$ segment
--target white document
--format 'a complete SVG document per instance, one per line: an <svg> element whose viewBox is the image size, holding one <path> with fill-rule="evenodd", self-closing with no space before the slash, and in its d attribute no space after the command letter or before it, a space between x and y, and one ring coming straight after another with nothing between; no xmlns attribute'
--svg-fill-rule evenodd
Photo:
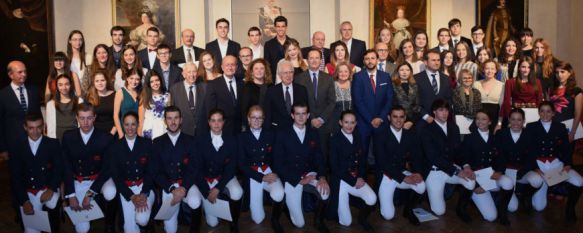
<svg viewBox="0 0 583 233"><path fill-rule="evenodd" d="M414 214L420 222L425 222L433 220L437 220L438 218L430 212L429 212L422 208L417 208L413 209L413 211Z"/></svg>
<svg viewBox="0 0 583 233"><path fill-rule="evenodd" d="M581 124L582 123L579 123L575 134L574 139L575 140L582 138L583 138L583 128ZM568 130L568 132L570 132L572 131L573 119L568 120L561 122L565 125Z"/></svg>
<svg viewBox="0 0 583 233"><path fill-rule="evenodd" d="M158 212L155 217L155 220L167 220L171 218L176 212L177 211L179 211L180 203L180 202L176 204L173 206L171 204L172 199L173 199L171 194L170 196L162 201L162 204Z"/></svg>
<svg viewBox="0 0 583 233"><path fill-rule="evenodd" d="M93 199L90 203L91 206L92 204L92 208L88 210L76 211L73 210L68 206L64 208L66 213L67 213L71 220L73 224L75 224L92 221L93 220L99 219L104 217L104 215L98 204Z"/></svg>
<svg viewBox="0 0 583 233"><path fill-rule="evenodd" d="M544 171L544 176L543 176L548 186L552 186L562 182L568 179L569 177L568 173L563 171L563 166L561 166L554 169Z"/></svg>
<svg viewBox="0 0 583 233"><path fill-rule="evenodd" d="M471 133L469 129L473 121L473 119L468 118L462 115L456 115L455 117L455 121L458 126L460 130L460 134L464 135L465 134L469 134Z"/></svg>
<svg viewBox="0 0 583 233"><path fill-rule="evenodd" d="M45 232L51 232L50 224L48 216L48 212L39 210L34 210L34 214L32 215L28 215L24 214L22 205L20 208L23 224L26 227Z"/></svg>
<svg viewBox="0 0 583 233"><path fill-rule="evenodd" d="M474 171L474 173L476 177L476 182L486 191L488 191L496 188L497 186L496 181L490 178L493 175L494 171L491 166L480 170Z"/></svg>
<svg viewBox="0 0 583 233"><path fill-rule="evenodd" d="M232 221L232 218L230 210L229 202L217 198L215 203L214 204L210 203L207 199L203 199L203 203L204 211L210 215L213 216L229 221Z"/></svg>
<svg viewBox="0 0 583 233"><path fill-rule="evenodd" d="M540 118L538 111L538 108L522 108L522 109L525 113L525 125L532 122L538 121Z"/></svg>
<svg viewBox="0 0 583 233"><path fill-rule="evenodd" d="M511 178L515 187L516 184L517 176L517 171L519 170L507 168L505 172L505 175Z"/></svg>

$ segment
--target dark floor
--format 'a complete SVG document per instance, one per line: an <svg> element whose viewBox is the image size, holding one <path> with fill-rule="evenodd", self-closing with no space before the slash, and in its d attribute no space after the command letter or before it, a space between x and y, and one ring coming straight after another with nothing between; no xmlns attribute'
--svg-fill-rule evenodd
<svg viewBox="0 0 583 233"><path fill-rule="evenodd" d="M419 226L411 226L400 214L402 209L398 208L398 216L392 221L386 221L382 219L377 211L371 215L370 221L377 232L446 232L473 233L508 232L517 233L526 232L530 233L539 232L583 232L583 203L578 204L578 212L579 220L576 224L568 226L564 224L564 202L550 197L547 209L542 212L525 213L520 211L509 216L512 223L511 227L500 226L496 223L490 223L482 220L475 208L470 207L470 212L474 220L471 224L465 224L458 219L455 214L455 198L448 202L447 213L438 220L424 223ZM0 232L19 232L23 231L14 223L14 213L10 206L7 169L6 161L0 161ZM240 225L241 232L252 233L272 232L268 219L259 225L254 224L250 218L249 211L241 214ZM362 228L355 222L358 210L353 208L353 225L349 227L344 227L333 221L326 222L333 233L363 232ZM306 215L306 227L297 230L282 214L282 223L287 232L317 232L312 225L312 213ZM212 228L207 227L203 219L203 227L201 232L229 232L228 223L222 222L218 227ZM91 232L102 232L103 226L103 220L93 222ZM72 226L68 220L63 228L63 232L75 232ZM163 224L159 223L157 227L157 232L163 232ZM188 228L182 225L178 232L187 232ZM427 203L423 203L423 207L428 209ZM267 208L267 216L269 216L269 208Z"/></svg>

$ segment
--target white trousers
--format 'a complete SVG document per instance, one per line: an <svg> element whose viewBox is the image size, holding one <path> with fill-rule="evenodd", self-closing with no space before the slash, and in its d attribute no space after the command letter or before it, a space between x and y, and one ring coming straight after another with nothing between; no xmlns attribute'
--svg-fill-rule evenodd
<svg viewBox="0 0 583 233"><path fill-rule="evenodd" d="M445 188L446 183L453 184L460 184L469 190L473 190L475 187L475 180L466 180L456 175L450 176L446 173L440 170L434 171L432 170L429 174L425 182L431 209L436 215L444 215L445 211L444 186Z"/></svg>
<svg viewBox="0 0 583 233"><path fill-rule="evenodd" d="M252 220L257 224L259 224L263 221L265 217L265 213L263 205L263 190L267 191L270 195L271 199L276 202L281 202L284 197L284 192L282 183L279 178L271 184L263 181L261 183L249 178L250 188L250 208ZM260 166L257 171L265 175L273 172L268 166L264 172Z"/></svg>
<svg viewBox="0 0 583 233"><path fill-rule="evenodd" d="M385 175L384 174L379 187L379 194L380 210L381 214L385 220L390 220L394 218L395 211L394 200L394 193L396 188L403 189L410 189L414 190L417 194L423 194L426 190L426 186L425 182L413 185L405 183L404 181L400 183L390 178ZM408 173L407 176L411 175L411 173Z"/></svg>
<svg viewBox="0 0 583 233"><path fill-rule="evenodd" d="M302 209L302 195L304 191L310 192L316 194L322 200L326 200L329 198L329 194L324 195L323 193L319 192L317 188L318 180L314 179L314 180L305 186L298 183L296 186L293 186L286 181L284 185L285 196L286 196L285 200L288 207L292 223L297 227L300 228L304 226L305 222Z"/></svg>
<svg viewBox="0 0 583 233"><path fill-rule="evenodd" d="M140 229L138 225L142 226L146 226L149 220L155 198L154 192L151 190L147 198L147 209L142 212L136 212L135 206L131 200L127 201L121 194L119 194L121 203L124 220L124 233L140 233ZM140 194L143 186L142 184L138 186L134 185L129 187L133 194Z"/></svg>
<svg viewBox="0 0 583 233"><path fill-rule="evenodd" d="M202 195L196 185L192 185L188 190L186 196L182 201L188 204L190 208L195 209L199 208L201 204L202 199ZM165 232L169 233L173 233L177 232L178 228L178 223L177 219L179 212L180 208L176 208L175 214L173 213L172 217L167 220L164 220L164 226ZM163 190L162 193L162 199L160 200L165 200L169 198L172 198L173 194L172 193L168 193ZM181 205L178 202L177 205Z"/></svg>
<svg viewBox="0 0 583 233"><path fill-rule="evenodd" d="M339 194L338 205L338 211L339 223L344 226L351 226L352 219L349 202L349 195L351 195L360 198L369 206L374 206L377 200L377 197L375 193L369 185L365 183L365 185L358 189L355 187L350 185L344 181L340 180Z"/></svg>
<svg viewBox="0 0 583 233"><path fill-rule="evenodd" d="M485 220L492 222L497 218L497 212L496 205L491 195L491 191L498 191L501 189L509 191L514 189L514 183L511 178L505 175L501 175L496 181L497 186L495 189L479 194L474 191L471 197L473 201Z"/></svg>
<svg viewBox="0 0 583 233"><path fill-rule="evenodd" d="M33 194L29 192L27 193L29 200L32 205L34 211L42 211L42 207L45 206L50 209L54 209L56 206L60 196L58 192L58 190L54 192L52 198L47 201L43 203L40 201L42 194L46 192L46 188L45 190L40 191L34 195ZM27 233L39 233L41 232L35 229L25 227L24 228L24 232Z"/></svg>
<svg viewBox="0 0 583 233"><path fill-rule="evenodd" d="M548 185L544 181L542 186L533 196L532 200L533 208L538 211L544 210L547 204L547 197ZM564 166L563 162L558 159L555 159L551 162L543 162L537 159L537 164L539 168L542 172L549 171ZM569 177L566 181L571 184L578 187L583 187L583 177L573 169L570 169L568 173Z"/></svg>
<svg viewBox="0 0 583 233"><path fill-rule="evenodd" d="M243 194L243 191L241 186L236 178L237 177L234 177L226 184L227 194L231 200L236 201L240 200ZM205 211L205 215L206 221L209 226L213 227L217 226L219 222L217 217L209 214L209 213ZM206 183L209 185L209 189L210 189L214 188L218 183L217 179L211 183Z"/></svg>
<svg viewBox="0 0 583 233"><path fill-rule="evenodd" d="M520 180L513 180L514 184L518 183L523 184L528 184L534 188L537 189L541 187L544 182L543 178L536 172L534 171L530 171L523 175ZM518 208L519 202L514 192L508 206L508 211L513 212L515 212ZM511 179L513 178L508 175L510 171L511 170L517 171L515 169L511 169L507 168L506 171L506 175L510 177Z"/></svg>
<svg viewBox="0 0 583 233"><path fill-rule="evenodd" d="M80 182L75 180L74 183L75 195L80 205L81 205L86 193L90 188L94 181L89 180L85 180ZM111 178L106 181L102 187L101 192L106 200L109 201L115 198L116 192L116 188L114 183ZM90 228L90 222L83 222L75 225L75 229L77 233L84 233L89 232Z"/></svg>

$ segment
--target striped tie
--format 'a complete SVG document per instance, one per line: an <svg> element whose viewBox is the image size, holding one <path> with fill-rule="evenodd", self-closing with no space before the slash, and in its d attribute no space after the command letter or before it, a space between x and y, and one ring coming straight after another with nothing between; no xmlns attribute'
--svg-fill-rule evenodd
<svg viewBox="0 0 583 233"><path fill-rule="evenodd" d="M27 112L28 108L27 110L27 104L24 93L24 89L23 86L21 86L18 88L20 95L19 93L20 103L21 107L24 112Z"/></svg>

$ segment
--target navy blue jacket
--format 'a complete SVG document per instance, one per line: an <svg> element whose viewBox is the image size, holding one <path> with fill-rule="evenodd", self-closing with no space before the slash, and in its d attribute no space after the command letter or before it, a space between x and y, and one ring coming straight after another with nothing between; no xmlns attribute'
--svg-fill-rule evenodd
<svg viewBox="0 0 583 233"><path fill-rule="evenodd" d="M270 65L270 69L273 71L277 71L277 65L280 60L284 58L285 53L283 45L278 41L277 36L276 36L271 39L265 42L264 47L264 58L268 63ZM286 35L286 41L283 43L287 42L290 37ZM271 73L275 74L275 72ZM302 57L305 58L307 57Z"/></svg>
<svg viewBox="0 0 583 233"><path fill-rule="evenodd" d="M24 118L26 114L22 109L20 103L19 98L12 88L10 84L0 90L0 153L10 149L9 146L18 140L25 139L26 135L25 131L23 130ZM25 85L27 91L28 101L27 99L28 108L28 112L41 113L40 102L40 98L38 90L35 86Z"/></svg>
<svg viewBox="0 0 583 233"><path fill-rule="evenodd" d="M437 94L435 94L428 75L426 71L422 71L414 76L418 89L418 95L420 102L421 108L420 117L431 113L431 106L434 101L438 99L445 99L451 104L453 94L448 76L441 72L439 72L439 80L437 80L439 83L439 90Z"/></svg>
<svg viewBox="0 0 583 233"><path fill-rule="evenodd" d="M423 163L417 136L414 132L406 129L401 129L401 139L400 143L392 132L390 128L386 128L383 132L379 133L374 136L374 143L376 151L375 161L378 166L377 176L381 178L383 174L396 181L400 184L406 176L402 173L405 171L409 171L415 173L422 173Z"/></svg>
<svg viewBox="0 0 583 233"><path fill-rule="evenodd" d="M449 175L452 176L456 170L455 164L459 162L461 149L460 132L458 126L452 123L447 123L447 136L443 131L441 127L435 121L422 128L420 133L422 141L422 145L423 153L428 163L428 169L431 169L431 166L436 166L439 170L443 171ZM430 172L427 170L427 174Z"/></svg>
<svg viewBox="0 0 583 233"><path fill-rule="evenodd" d="M142 182L143 186L142 185L141 193L148 195L153 187L153 180L149 170L149 166L152 152L152 141L136 136L133 148L131 151L125 138L118 140L111 146L109 151L112 164L112 177L116 185L118 191L128 202L134 194L128 186L128 183L135 184L131 182Z"/></svg>
<svg viewBox="0 0 583 233"><path fill-rule="evenodd" d="M495 139L493 134L489 133L488 142L484 141L477 129L473 131L469 135L465 136L462 146L461 164L469 164L472 170L478 170L489 167L492 167L494 171L499 172L505 172L505 167L504 160L502 155L498 154L498 151L496 147Z"/></svg>
<svg viewBox="0 0 583 233"><path fill-rule="evenodd" d="M208 196L209 188L206 178L211 178L218 179L218 183L215 187L222 192L227 184L235 175L237 164L236 159L238 155L238 145L236 137L224 134L222 136L223 144L218 151L215 148L212 143L211 133L208 132L196 137L195 148L196 155L200 158L200 162L202 169L199 176L197 178L198 187L204 197Z"/></svg>
<svg viewBox="0 0 583 233"><path fill-rule="evenodd" d="M540 120L538 121L527 124L525 132L530 136L530 144L533 148L530 152L532 159L537 159L543 157L550 157L559 159L566 166L572 165L573 144L568 141L568 132L565 125L560 122L552 121L548 134L545 130ZM535 160L533 164L537 164Z"/></svg>
<svg viewBox="0 0 583 233"><path fill-rule="evenodd" d="M242 81L237 81L233 76L233 82L232 86L236 89L237 97L234 102L232 98L225 77L221 76L214 80L208 82L207 87L205 100L206 102L206 110L210 111L216 108L223 110L225 115L224 116L225 123L222 132L231 135L237 135L241 132L242 126L242 120L240 104L241 100L243 83Z"/></svg>
<svg viewBox="0 0 583 233"><path fill-rule="evenodd" d="M155 64L150 64L149 59L148 53L148 49L147 47L139 51L137 55L140 57L142 65L142 67L147 69L150 70L154 68L154 67L158 65L159 67L159 61L157 57L155 58L154 63Z"/></svg>
<svg viewBox="0 0 583 233"><path fill-rule="evenodd" d="M62 146L64 157L64 171L65 195L69 195L75 192L73 181L78 177L82 177L97 176L89 190L99 193L103 184L111 177L108 164L109 159L106 155L107 150L113 141L113 137L108 133L94 128L86 146L84 143L79 128L66 131L63 135Z"/></svg>
<svg viewBox="0 0 583 233"><path fill-rule="evenodd" d="M273 149L275 141L275 134L271 131L267 129L262 129L258 140L256 139L251 130L247 130L239 135L238 140L239 146L238 150L239 156L238 160L239 168L242 172L246 176L260 183L261 183L264 175L251 168L253 166L259 167L267 165L267 166L272 167L273 161Z"/></svg>
<svg viewBox="0 0 583 233"><path fill-rule="evenodd" d="M504 162L505 168L510 168L517 169L517 179L519 179L525 174L529 171L533 170L537 166L534 159L530 159L530 153L531 147L529 144L530 141L529 136L523 128L523 130L517 142L513 141L510 128L504 128L496 133L496 147L500 155Z"/></svg>
<svg viewBox="0 0 583 233"><path fill-rule="evenodd" d="M367 69L363 69L363 70L355 74L352 83L352 98L357 118L359 131L367 136L374 130L375 132L384 128L387 126L386 118L392 106L393 100L393 86L389 74L378 70L376 73L375 91L373 93L373 89ZM380 118L384 121L380 127L374 129L370 121L375 118Z"/></svg>
<svg viewBox="0 0 583 233"><path fill-rule="evenodd" d="M219 48L218 40L216 39L206 44L205 49L207 51L213 54L215 62L214 64L220 69L222 62L223 57L221 55L220 46ZM230 55L235 56L238 60L239 56L239 52L241 47L239 43L229 39L227 48L226 55Z"/></svg>
<svg viewBox="0 0 583 233"><path fill-rule="evenodd" d="M170 188L174 183L178 183L187 190L194 184L194 179L199 176L200 167L200 161L192 151L192 145L195 143L193 137L183 132L181 132L176 142L176 145L173 145L171 140L167 133L154 139L153 144L153 149L151 169L153 178L155 183L162 188L165 192L170 193Z"/></svg>
<svg viewBox="0 0 583 233"><path fill-rule="evenodd" d="M264 127L271 127L276 128L280 127L285 128L289 127L293 124L293 120L290 114L286 108L284 91L281 83L276 85L269 88L266 92L266 97L265 102L263 107L265 115ZM308 94L307 89L303 86L296 83L292 83L293 92L292 97L292 105L295 103L303 103L308 104Z"/></svg>
<svg viewBox="0 0 583 233"><path fill-rule="evenodd" d="M49 188L56 192L59 187L62 180L62 169L63 164L61 147L58 140L43 136L35 156L33 155L27 138L13 145L14 149L12 152L9 162L10 166L12 183L14 186L11 188L15 191L18 204L22 205L28 200L27 189L41 190L45 188Z"/></svg>
<svg viewBox="0 0 583 233"><path fill-rule="evenodd" d="M292 126L283 128L277 132L276 141L274 152L274 164L275 170L283 182L287 182L294 186L296 186L302 178L305 175L310 172L317 172L317 178L326 175L326 168L324 158L321 150L319 134L314 130L306 126L306 131L303 144L299 139Z"/></svg>
<svg viewBox="0 0 583 233"><path fill-rule="evenodd" d="M366 173L367 155L363 153L361 139L360 135L353 133L353 144L348 139L342 132L338 131L329 139L330 163L330 167L333 180L339 182L342 180L353 187L356 184L357 178L366 178Z"/></svg>

